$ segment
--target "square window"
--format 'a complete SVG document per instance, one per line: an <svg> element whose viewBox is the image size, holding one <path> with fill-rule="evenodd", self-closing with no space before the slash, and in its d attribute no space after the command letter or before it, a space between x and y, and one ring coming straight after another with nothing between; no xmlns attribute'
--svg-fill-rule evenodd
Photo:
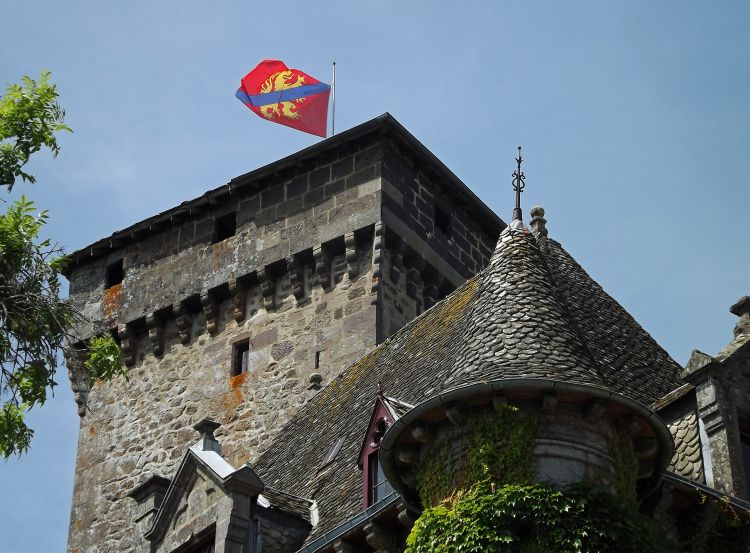
<svg viewBox="0 0 750 553"><path fill-rule="evenodd" d="M107 266L105 276L105 288L109 288L115 285L122 283L124 276L123 260L120 259Z"/></svg>
<svg viewBox="0 0 750 553"><path fill-rule="evenodd" d="M237 343L233 345L232 368L231 375L232 377L237 376L248 371L250 343L249 339Z"/></svg>
<svg viewBox="0 0 750 553"><path fill-rule="evenodd" d="M215 222L215 230L213 243L217 243L220 242L236 234L236 212L232 212L217 218Z"/></svg>

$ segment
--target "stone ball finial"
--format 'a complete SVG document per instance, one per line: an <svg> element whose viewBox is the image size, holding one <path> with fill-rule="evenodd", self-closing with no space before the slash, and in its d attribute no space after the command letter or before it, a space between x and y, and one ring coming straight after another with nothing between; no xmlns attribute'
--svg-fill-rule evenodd
<svg viewBox="0 0 750 553"><path fill-rule="evenodd" d="M544 207L540 206L533 206L531 209L530 213L532 217L544 217L545 213Z"/></svg>
<svg viewBox="0 0 750 553"><path fill-rule="evenodd" d="M540 206L533 206L530 212L532 216L530 223L533 234L539 238L543 238L547 236L548 232L546 228L546 219L544 218L545 212L544 208Z"/></svg>

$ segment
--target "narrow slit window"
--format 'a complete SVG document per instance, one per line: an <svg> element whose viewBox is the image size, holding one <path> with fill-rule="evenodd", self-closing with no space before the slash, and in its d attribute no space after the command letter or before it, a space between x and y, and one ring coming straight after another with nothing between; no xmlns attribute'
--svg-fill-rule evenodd
<svg viewBox="0 0 750 553"><path fill-rule="evenodd" d="M249 367L249 356L250 344L249 340L245 340L234 345L232 369L231 377L237 376L248 371Z"/></svg>
<svg viewBox="0 0 750 553"><path fill-rule="evenodd" d="M320 367L320 365L321 351L316 351L315 354L315 369L319 369Z"/></svg>
<svg viewBox="0 0 750 553"><path fill-rule="evenodd" d="M217 218L215 225L214 243L220 242L236 234L236 213L233 212Z"/></svg>
<svg viewBox="0 0 750 553"><path fill-rule="evenodd" d="M124 276L123 260L120 259L107 266L106 270L105 279L105 288L110 288L118 284L122 283Z"/></svg>
<svg viewBox="0 0 750 553"><path fill-rule="evenodd" d="M435 216L434 218L435 226L441 233L447 237L451 237L451 217L450 213L436 206L435 209Z"/></svg>
<svg viewBox="0 0 750 553"><path fill-rule="evenodd" d="M745 480L746 494L746 499L750 498L750 416L744 413L738 413L741 448Z"/></svg>

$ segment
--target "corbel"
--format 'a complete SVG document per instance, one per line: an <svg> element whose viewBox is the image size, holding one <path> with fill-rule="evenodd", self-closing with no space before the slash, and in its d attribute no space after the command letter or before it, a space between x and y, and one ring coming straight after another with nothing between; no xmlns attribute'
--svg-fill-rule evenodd
<svg viewBox="0 0 750 553"><path fill-rule="evenodd" d="M354 232L350 231L345 234L345 245L347 269L347 273L351 281L359 274L359 257L356 245L356 240Z"/></svg>
<svg viewBox="0 0 750 553"><path fill-rule="evenodd" d="M412 466L415 466L419 463L420 449L417 445L404 445L399 447L397 451L397 458L400 462L405 463Z"/></svg>
<svg viewBox="0 0 750 553"><path fill-rule="evenodd" d="M173 309L177 331L181 344L188 344L190 340L190 333L192 322L190 313L184 304L178 303Z"/></svg>
<svg viewBox="0 0 750 553"><path fill-rule="evenodd" d="M365 540L370 547L377 551L390 551L394 545L399 536L390 525L374 521L370 521L364 525L363 529L365 533Z"/></svg>
<svg viewBox="0 0 750 553"><path fill-rule="evenodd" d="M335 553L358 553L359 550L350 542L342 539L339 539L333 542L333 549Z"/></svg>
<svg viewBox="0 0 750 553"><path fill-rule="evenodd" d="M161 355L163 351L164 324L162 318L153 313L146 316L146 323L148 330L148 334L151 345L152 352L157 356Z"/></svg>
<svg viewBox="0 0 750 553"><path fill-rule="evenodd" d="M460 408L456 406L452 406L445 409L445 415L448 420L453 424L457 426L461 426L466 423L466 418Z"/></svg>
<svg viewBox="0 0 750 553"><path fill-rule="evenodd" d="M236 278L231 278L228 283L229 291L232 299L233 311L232 310L233 317L236 323L239 324L245 319L246 313L246 297L244 289L237 281Z"/></svg>
<svg viewBox="0 0 750 553"><path fill-rule="evenodd" d="M292 292L298 302L302 302L305 296L304 283L304 277L301 265L293 255L286 258L286 265L289 275L290 282L292 286Z"/></svg>
<svg viewBox="0 0 750 553"><path fill-rule="evenodd" d="M200 297L200 301L203 312L206 318L206 327L209 334L214 335L218 332L218 320L219 312L216 300L209 292L203 292Z"/></svg>
<svg viewBox="0 0 750 553"><path fill-rule="evenodd" d="M541 411L546 414L552 414L556 411L557 407L558 401L557 393L543 393L541 400Z"/></svg>
<svg viewBox="0 0 750 553"><path fill-rule="evenodd" d="M74 399L77 405L77 410L79 417L83 418L86 413L86 407L90 388L88 371L84 370L84 365L86 358L85 349L81 346L75 346L64 351L65 358Z"/></svg>
<svg viewBox="0 0 750 553"><path fill-rule="evenodd" d="M583 407L583 413L584 419L590 422L597 421L601 419L605 414L607 410L606 404L600 400L595 399Z"/></svg>
<svg viewBox="0 0 750 553"><path fill-rule="evenodd" d="M258 270L257 274L264 308L268 311L274 310L274 282L271 276L271 272L268 266L264 266Z"/></svg>
<svg viewBox="0 0 750 553"><path fill-rule="evenodd" d="M400 501L397 506L398 513L397 518L400 524L408 530L412 528L418 517L418 515L409 509Z"/></svg>
<svg viewBox="0 0 750 553"><path fill-rule="evenodd" d="M382 221L379 221L375 224L374 231L373 250L372 255L373 263L372 280L371 293L375 294L379 291L380 286L382 263L382 254L384 234L384 229Z"/></svg>
<svg viewBox="0 0 750 553"><path fill-rule="evenodd" d="M331 288L331 268L330 261L322 244L313 247L313 255L315 263L315 269L318 275L319 283L324 290Z"/></svg>
<svg viewBox="0 0 750 553"><path fill-rule="evenodd" d="M420 443L429 444L433 442L435 438L434 433L427 424L423 423L416 423L413 427L411 431L412 436Z"/></svg>
<svg viewBox="0 0 750 553"><path fill-rule="evenodd" d="M122 324L118 326L118 334L122 353L123 361L126 366L132 366L135 362L135 345L133 333L127 324Z"/></svg>

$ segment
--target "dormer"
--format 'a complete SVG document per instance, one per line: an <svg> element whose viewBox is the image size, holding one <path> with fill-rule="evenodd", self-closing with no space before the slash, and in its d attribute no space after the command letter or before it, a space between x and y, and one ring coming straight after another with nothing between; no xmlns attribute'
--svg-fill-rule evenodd
<svg viewBox="0 0 750 553"><path fill-rule="evenodd" d="M377 394L375 403L358 458L358 465L363 471L363 504L366 508L379 502L393 493L393 489L385 477L378 456L380 443L387 430L404 413L411 409L411 405L384 395L381 388Z"/></svg>

